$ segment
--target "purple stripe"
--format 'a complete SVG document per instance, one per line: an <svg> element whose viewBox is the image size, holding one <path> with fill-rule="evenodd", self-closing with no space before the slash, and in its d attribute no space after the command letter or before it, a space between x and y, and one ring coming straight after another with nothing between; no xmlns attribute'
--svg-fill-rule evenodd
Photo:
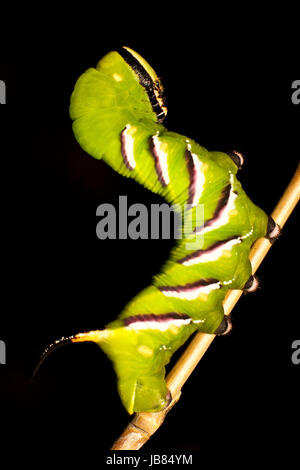
<svg viewBox="0 0 300 470"><path fill-rule="evenodd" d="M186 262L202 256L202 255L207 254L212 252L216 249L224 245L230 241L233 240L238 239L241 237L239 236L232 236L225 240L216 242L208 248L203 250L201 249L194 252L178 260L177 263L182 264Z"/></svg>
<svg viewBox="0 0 300 470"><path fill-rule="evenodd" d="M128 156L126 150L126 126L122 131L120 135L121 145L121 152L124 163L127 169L131 171L134 169L131 165L129 161Z"/></svg>
<svg viewBox="0 0 300 470"><path fill-rule="evenodd" d="M149 140L150 150L151 153L154 159L155 165L155 170L159 181L162 186L166 188L167 184L164 178L161 167L159 154L158 154L154 139L154 138L152 135Z"/></svg>
<svg viewBox="0 0 300 470"><path fill-rule="evenodd" d="M215 210L213 215L213 219L215 219L219 214L222 209L227 205L230 195L231 188L231 184L228 184L223 190L221 194L221 198L219 199L218 204Z"/></svg>
<svg viewBox="0 0 300 470"><path fill-rule="evenodd" d="M124 324L125 326L129 326L131 324L138 322L165 322L171 320L178 320L176 319L182 320L191 318L188 315L184 314L179 314L174 312L170 312L170 313L155 315L157 314L147 314L131 316L128 317L123 319Z"/></svg>
<svg viewBox="0 0 300 470"><path fill-rule="evenodd" d="M188 194L189 194L187 203L192 205L196 190L196 172L194 163L192 155L190 151L186 149L185 155L186 163L189 175L189 183Z"/></svg>
<svg viewBox="0 0 300 470"><path fill-rule="evenodd" d="M171 286L159 286L158 289L162 292L166 292L164 291L171 292L181 292L183 293L190 290L194 288L204 287L213 284L218 283L220 282L216 279L211 278L207 279L201 279L198 281L194 283L190 283L185 285Z"/></svg>
<svg viewBox="0 0 300 470"><path fill-rule="evenodd" d="M213 225L214 221L217 220L220 214L224 208L228 203L229 198L230 196L231 188L231 184L228 184L222 191L221 196L219 200L216 208L214 212L212 217L205 222L199 227L194 228L194 232L198 233L205 228L210 226Z"/></svg>

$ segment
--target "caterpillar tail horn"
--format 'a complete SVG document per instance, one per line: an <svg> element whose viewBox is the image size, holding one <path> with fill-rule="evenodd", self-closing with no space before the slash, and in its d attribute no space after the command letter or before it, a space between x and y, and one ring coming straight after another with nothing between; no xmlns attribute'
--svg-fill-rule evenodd
<svg viewBox="0 0 300 470"><path fill-rule="evenodd" d="M81 333L67 337L63 337L55 341L47 346L42 353L38 362L32 373L30 382L32 383L37 373L42 365L46 359L52 352L61 347L75 342L91 341L95 341L96 334L98 334L97 337L98 339L101 332L100 330L98 331L91 331L87 333Z"/></svg>

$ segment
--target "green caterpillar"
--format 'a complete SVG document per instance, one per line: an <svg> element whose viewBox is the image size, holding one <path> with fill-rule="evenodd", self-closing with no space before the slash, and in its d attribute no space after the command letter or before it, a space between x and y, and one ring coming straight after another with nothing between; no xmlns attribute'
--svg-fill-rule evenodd
<svg viewBox="0 0 300 470"><path fill-rule="evenodd" d="M235 176L243 161L243 156L236 151L229 154L208 151L187 137L166 130L161 124L167 113L162 86L154 71L142 57L131 49L125 47L120 50L111 52L102 58L95 68L88 69L77 81L71 99L70 111L75 136L82 148L96 159L102 159L121 175L134 179L148 189L163 196L167 202L181 209L188 203L190 218L189 230L173 249L160 274L154 277L153 284L142 291L127 305L117 319L101 330L78 334L67 339L72 342L91 341L96 342L112 361L117 377L119 394L124 406L129 413L161 410L168 404L170 397L165 381L165 367L174 352L196 331L213 334L226 334L231 328L230 318L224 316L222 302L229 289L254 290L257 285L249 259L250 248L256 239L267 236L272 240L278 236L280 227L248 198ZM200 225L195 213L200 204L204 210L204 220ZM195 246L194 250L187 249L187 243L197 242L200 234L203 246ZM56 342L46 353L67 340L62 339Z"/></svg>

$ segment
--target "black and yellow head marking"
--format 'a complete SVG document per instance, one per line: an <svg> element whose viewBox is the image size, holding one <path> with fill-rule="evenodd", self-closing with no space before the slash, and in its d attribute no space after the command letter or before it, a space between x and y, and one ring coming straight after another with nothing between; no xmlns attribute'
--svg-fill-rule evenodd
<svg viewBox="0 0 300 470"><path fill-rule="evenodd" d="M138 77L140 83L145 89L148 95L152 108L156 115L159 123L163 121L167 114L167 109L165 100L163 87L160 81L155 72L149 64L137 53L131 49L127 47L123 47L123 48L116 50L126 62L130 66L134 72Z"/></svg>

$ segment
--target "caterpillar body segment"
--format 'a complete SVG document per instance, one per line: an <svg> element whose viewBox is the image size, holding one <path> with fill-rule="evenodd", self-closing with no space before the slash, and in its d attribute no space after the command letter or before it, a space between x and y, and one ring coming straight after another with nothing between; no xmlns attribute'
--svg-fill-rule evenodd
<svg viewBox="0 0 300 470"><path fill-rule="evenodd" d="M171 252L160 273L154 277L152 285L146 288L127 304L118 317L104 329L76 335L72 338L72 342L95 341L112 361L118 378L118 389L122 402L129 413L144 411L158 411L168 404L169 397L165 382L165 367L172 355L194 331L222 334L230 330L230 322L224 319L223 301L228 289L243 289L252 274L249 258L250 248L257 238L266 236L270 225L267 215L250 201L237 179L236 175L243 162L243 156L236 151L229 155L221 152L210 152L192 140L164 128L162 122L167 112L162 86L154 71L140 55L128 48L111 52L101 59L95 69L89 68L77 81L71 100L70 113L76 138L83 149L97 159L102 159L120 174L133 179L153 192L162 195L168 203L176 206L180 213L187 204L190 222L187 228L182 226L183 236ZM203 210L201 221L197 216L197 209L201 206Z"/></svg>

